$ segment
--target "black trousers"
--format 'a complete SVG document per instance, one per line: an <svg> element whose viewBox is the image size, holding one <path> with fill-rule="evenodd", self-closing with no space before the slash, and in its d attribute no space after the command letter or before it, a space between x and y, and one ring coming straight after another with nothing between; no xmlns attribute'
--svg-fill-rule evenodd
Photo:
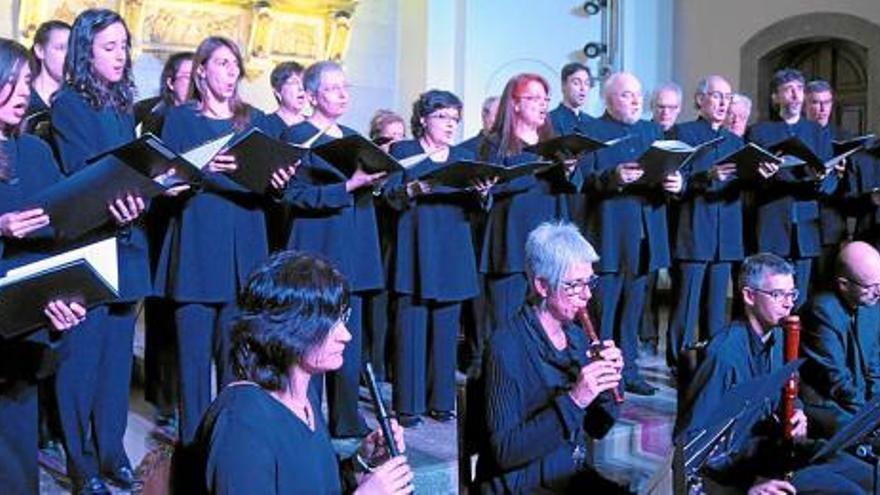
<svg viewBox="0 0 880 495"><path fill-rule="evenodd" d="M18 495L38 495L39 481L37 455L38 434L37 429L37 387L34 381L14 379L0 384L0 492Z"/></svg>
<svg viewBox="0 0 880 495"><path fill-rule="evenodd" d="M184 445L191 443L203 415L209 406L213 396L211 371L212 359L216 361L218 387L222 387L233 380L229 356L231 345L230 341L232 320L237 313L237 306L232 302L219 304L195 303L180 304L176 307L175 316L177 332L178 372L180 383L180 409L179 436Z"/></svg>
<svg viewBox="0 0 880 495"><path fill-rule="evenodd" d="M56 391L61 418L63 438L67 454L68 474L74 481L99 475L101 471L112 471L131 464L122 445L127 422L132 362L132 350L135 320L135 304L106 305L90 310L86 320L73 331L65 333L67 349L63 359L59 362L56 380Z"/></svg>
<svg viewBox="0 0 880 495"><path fill-rule="evenodd" d="M437 411L453 411L455 407L455 371L457 338L460 324L461 302L447 302L443 303L422 300L413 296L400 294L397 299L398 312L395 336L394 359L395 377L393 383L395 410L408 414L424 414L428 408Z"/></svg>
<svg viewBox="0 0 880 495"><path fill-rule="evenodd" d="M154 405L159 413L165 415L171 414L177 406L178 394L176 324L174 313L174 303L166 299L149 297L144 300L144 312L146 329L144 355L145 381L145 398Z"/></svg>

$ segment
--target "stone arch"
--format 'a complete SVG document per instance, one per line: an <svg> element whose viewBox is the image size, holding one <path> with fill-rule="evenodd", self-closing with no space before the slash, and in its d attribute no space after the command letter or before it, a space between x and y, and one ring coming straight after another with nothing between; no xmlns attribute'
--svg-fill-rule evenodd
<svg viewBox="0 0 880 495"><path fill-rule="evenodd" d="M867 52L866 65L868 84L867 106L868 110L867 120L868 128L876 130L880 119L880 26L854 15L840 13L818 12L793 16L766 27L752 36L740 49L740 91L755 97L754 113L756 118L766 118L766 110L769 97L766 87L759 87L759 81L768 81L770 68L766 62L769 56L788 46L800 43L837 39L844 40L864 48Z"/></svg>

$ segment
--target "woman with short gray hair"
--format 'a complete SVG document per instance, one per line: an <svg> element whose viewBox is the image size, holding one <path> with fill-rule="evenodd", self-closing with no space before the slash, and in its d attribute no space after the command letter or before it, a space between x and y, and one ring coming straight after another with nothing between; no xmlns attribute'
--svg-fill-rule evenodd
<svg viewBox="0 0 880 495"><path fill-rule="evenodd" d="M584 331L573 324L577 314L586 309L597 279L592 266L599 256L574 225L565 222L541 224L529 233L525 249L525 267L529 290L528 300L515 315L495 329L488 347L481 380L476 385L485 399L483 420L487 436L479 447L476 482L481 493L572 493L588 489L593 493L629 493L626 489L602 478L588 462L587 437L601 438L611 429L617 416L617 406L609 395L602 393L619 387L624 359L612 341L603 342L597 359L588 358L591 344Z"/></svg>

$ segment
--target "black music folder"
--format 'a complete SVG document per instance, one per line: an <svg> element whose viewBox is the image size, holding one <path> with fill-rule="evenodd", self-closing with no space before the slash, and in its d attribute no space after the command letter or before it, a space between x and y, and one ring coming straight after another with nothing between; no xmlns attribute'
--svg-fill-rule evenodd
<svg viewBox="0 0 880 495"><path fill-rule="evenodd" d="M506 182L522 176L536 173L542 170L553 166L553 162L533 162L509 167L478 161L462 160L430 171L417 177L417 179L430 182L444 186L461 189L471 187L474 181L484 181L494 177L498 177L498 183Z"/></svg>
<svg viewBox="0 0 880 495"><path fill-rule="evenodd" d="M229 137L225 136L198 146L182 154L178 154L169 149L161 139L151 133L146 133L137 139L90 159L88 163L94 163L109 155L114 156L126 164L148 177L153 178L167 173L170 169L174 168L174 174L162 180L162 186L169 187L174 185L187 184L197 187L201 185L204 177L202 169L221 148Z"/></svg>
<svg viewBox="0 0 880 495"><path fill-rule="evenodd" d="M839 163L855 152L859 151L863 147L859 146L853 147L839 154L837 154L828 160L823 160L814 153L814 151L796 136L787 139L772 146L768 149L772 152L783 157L789 156L797 158L799 160L786 160L781 166L791 168L798 175L806 175L806 168L808 167L813 170L816 174L823 175L828 173Z"/></svg>
<svg viewBox="0 0 880 495"><path fill-rule="evenodd" d="M717 161L716 164L734 163L736 166L736 173L738 178L746 180L753 180L762 178L758 171L760 163L769 162L782 166L783 162L783 158L777 156L759 145L750 142L735 152L728 155Z"/></svg>
<svg viewBox="0 0 880 495"><path fill-rule="evenodd" d="M372 142L358 134L352 134L312 148L311 151L335 167L347 177L351 177L357 168L361 168L365 173L372 174L383 172L392 173L404 170L399 162Z"/></svg>
<svg viewBox="0 0 880 495"><path fill-rule="evenodd" d="M724 137L718 137L695 146L676 140L657 140L651 146L637 161L644 170L644 174L636 183L648 185L659 185L671 174L686 168L689 163L701 157L710 150L712 145L721 141Z"/></svg>
<svg viewBox="0 0 880 495"><path fill-rule="evenodd" d="M92 158L85 168L38 193L28 201L31 205L42 207L50 217L50 223L57 238L72 240L113 220L108 208L111 202L128 194L135 194L147 199L160 195L172 187L184 184L199 185L204 177L201 170L228 141L231 135L210 141L179 155L171 151L157 138L150 133L131 142ZM160 177L172 168L176 171L174 175Z"/></svg>
<svg viewBox="0 0 880 495"><path fill-rule="evenodd" d="M590 152L616 144L631 137L628 135L607 141L603 141L592 138L581 133L566 134L568 135L558 136L526 147L525 151L532 152L546 158L555 158L560 155L566 157L575 157L586 152Z"/></svg>
<svg viewBox="0 0 880 495"><path fill-rule="evenodd" d="M840 155L848 152L852 150L859 150L864 149L872 145L876 140L876 136L872 133L846 139L836 140L832 141L833 151L834 155Z"/></svg>
<svg viewBox="0 0 880 495"><path fill-rule="evenodd" d="M266 194L271 185L271 177L277 170L285 168L296 163L308 152L308 148L301 147L272 138L257 128L251 128L242 134L234 138L230 143L225 153L232 155L236 158L237 170L226 174L234 181L251 191L260 194Z"/></svg>
<svg viewBox="0 0 880 495"><path fill-rule="evenodd" d="M90 307L111 301L118 297L117 240L110 238L11 270L0 280L0 315L0 338L7 339L18 337L47 326L49 322L43 311L49 302L59 299L69 302L76 302L86 307Z"/></svg>

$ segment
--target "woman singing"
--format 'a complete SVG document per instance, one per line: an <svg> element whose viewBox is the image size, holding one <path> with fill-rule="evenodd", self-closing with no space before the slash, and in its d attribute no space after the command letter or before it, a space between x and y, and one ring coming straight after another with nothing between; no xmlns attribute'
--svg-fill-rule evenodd
<svg viewBox="0 0 880 495"><path fill-rule="evenodd" d="M46 255L58 247L52 237L50 219L43 210L27 204L28 198L60 179L60 174L48 146L36 137L21 134L21 126L31 94L31 72L26 48L13 41L0 38L0 277L10 269ZM57 342L46 328L25 337L11 340L0 339L0 460L0 486L5 493L35 495L39 492L37 453L38 434L37 380L50 374L48 354ZM75 303L68 304L56 300L45 307L47 327L59 331L78 325L85 317L85 309Z"/></svg>
<svg viewBox="0 0 880 495"><path fill-rule="evenodd" d="M480 193L473 190L458 190L409 179L460 160L473 158L470 152L451 147L459 123L462 104L456 96L447 91L431 90L422 94L414 104L411 125L416 140L394 143L390 153L409 169L390 178L386 187L389 203L397 210L396 237L393 249L389 283L396 296L397 306L394 354L394 404L403 426L414 426L421 422L419 415L427 413L436 420L447 421L454 419L456 350L462 302L478 294L476 264L467 214L469 209L479 210L482 204ZM487 183L480 190L488 191Z"/></svg>
<svg viewBox="0 0 880 495"><path fill-rule="evenodd" d="M248 275L268 254L264 209L266 198L241 188L224 174L235 170L237 166L234 156L220 153L208 164L204 192L181 199L179 209L170 222L158 264L155 287L176 303L175 317L178 335L178 353L181 404L180 437L184 443L191 441L202 415L211 402L211 361L215 357L220 387L232 380L229 365L229 324L236 311L236 292ZM203 40L194 54L190 102L167 112L161 138L173 151L182 152L224 135L264 124L264 115L241 100L238 89L244 71L243 60L237 46L229 39L215 36ZM286 169L275 173L273 184L279 189L284 187L293 169Z"/></svg>
<svg viewBox="0 0 880 495"><path fill-rule="evenodd" d="M573 162L557 169L537 175L527 176L492 188L494 203L487 220L479 270L486 275L487 296L492 312L492 326L500 325L517 311L525 300L527 285L524 273L524 247L527 233L543 221L570 218L566 194L580 191L585 172ZM509 80L502 94L497 117L489 135L482 143L479 153L481 160L511 166L537 161L540 157L524 149L553 136L552 126L547 116L549 85L542 77L534 74L521 74Z"/></svg>
<svg viewBox="0 0 880 495"><path fill-rule="evenodd" d="M106 491L104 478L124 489L136 488L136 482L123 443L127 420L136 302L151 293L146 236L138 218L145 207L142 197L126 193L111 209L115 222L95 230L95 235L118 235L120 295L119 301L92 309L89 319L78 332L71 332L66 338L69 349L60 363L56 380L56 390L67 457L68 473L74 483L74 492L99 493ZM64 173L72 176L87 167L89 159L135 139L132 107L134 88L131 65L129 32L123 19L115 12L103 9L90 9L82 12L73 23L64 70L65 84L55 97L51 114L52 133Z"/></svg>

